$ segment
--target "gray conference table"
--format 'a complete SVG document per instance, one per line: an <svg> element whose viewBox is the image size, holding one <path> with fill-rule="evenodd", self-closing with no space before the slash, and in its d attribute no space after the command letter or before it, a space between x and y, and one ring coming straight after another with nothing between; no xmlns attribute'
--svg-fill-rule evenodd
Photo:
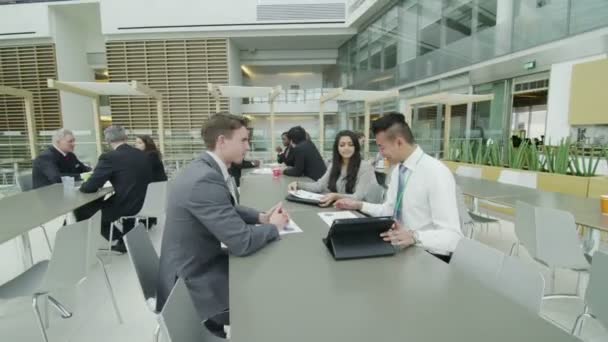
<svg viewBox="0 0 608 342"><path fill-rule="evenodd" d="M576 223L581 226L587 227L593 230L586 235L587 242L586 245L587 252L591 254L599 248L600 236L600 231L608 231L608 216L601 214L600 203L599 199L588 198L553 192L549 192L520 186L498 183L498 182L459 176L455 175L456 182L461 188L464 194L468 195L476 199L488 200L492 202L510 207L515 208L517 201L522 201L534 206L550 208L562 210L570 212L574 217Z"/></svg>
<svg viewBox="0 0 608 342"><path fill-rule="evenodd" d="M459 176L455 176L456 182L465 194L477 198L487 200L511 207L515 207L516 202L520 200L535 206L553 208L571 212L575 218L577 224L588 227L604 231L608 231L608 216L601 214L599 199L588 198L567 194L545 191L480 179Z"/></svg>
<svg viewBox="0 0 608 342"><path fill-rule="evenodd" d="M460 187L462 189L463 193L474 198L493 201L493 202L497 199L505 197L524 196L534 196L539 190L525 187L501 183L494 181L454 175L456 182Z"/></svg>
<svg viewBox="0 0 608 342"><path fill-rule="evenodd" d="M329 229L318 216L315 206L298 205L298 210L291 210L291 217L305 232L286 236L251 256L242 258L230 256L231 339L235 342L312 341L346 341L350 342L391 341L484 341L508 342L519 341L579 341L550 323L483 286L478 281L452 269L446 264L417 247L409 248L393 257L335 262L326 250L321 241ZM274 180L270 177L245 176L241 188L241 203L263 210L283 197L288 178Z"/></svg>
<svg viewBox="0 0 608 342"><path fill-rule="evenodd" d="M2 218L2 222L0 230L0 244L17 237L21 236L24 249L24 263L26 267L32 265L32 257L28 234L29 230L40 226L87 203L91 202L112 192L113 188L104 188L95 193L86 194L81 192L76 188L65 191L62 184L56 184L44 187L6 197L0 200L0 218Z"/></svg>

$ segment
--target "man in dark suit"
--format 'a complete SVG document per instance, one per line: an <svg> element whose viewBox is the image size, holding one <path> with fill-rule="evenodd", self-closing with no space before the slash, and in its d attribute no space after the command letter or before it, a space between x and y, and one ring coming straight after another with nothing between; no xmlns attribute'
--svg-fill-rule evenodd
<svg viewBox="0 0 608 342"><path fill-rule="evenodd" d="M115 125L109 127L104 131L105 139L110 145L112 150L101 155L91 177L81 185L80 190L85 193L93 193L103 187L106 182L110 182L114 189L114 194L106 200L98 201L80 208L77 217L79 221L91 217L97 210L102 209L102 225L101 232L104 237L109 240L111 223L124 216L132 216L138 213L142 206L146 195L147 187L152 178L152 173L145 153L127 144L127 136L124 129L120 126ZM118 240L114 249L119 252L126 252L121 237L133 227L134 221L124 222L122 233L116 228L113 233L113 239Z"/></svg>
<svg viewBox="0 0 608 342"><path fill-rule="evenodd" d="M285 169L283 173L288 176L299 177L303 176L308 177L316 181L323 176L326 171L326 165L315 145L311 141L306 139L306 132L301 126L297 126L290 129L288 133L289 138L295 146L291 150L294 160L294 166L289 168Z"/></svg>
<svg viewBox="0 0 608 342"><path fill-rule="evenodd" d="M33 161L32 180L34 189L57 183L61 183L61 177L68 176L80 179L80 174L91 170L91 168L83 164L76 156L73 152L75 147L75 138L72 132L64 127L54 132L52 139L52 144Z"/></svg>
<svg viewBox="0 0 608 342"><path fill-rule="evenodd" d="M288 136L288 132L284 132L281 136L283 145L283 150L281 147L277 147L276 152L278 153L277 158L277 163L283 163L288 166L294 166L294 160L293 153L291 153L291 145L292 143Z"/></svg>
<svg viewBox="0 0 608 342"><path fill-rule="evenodd" d="M157 292L157 310L161 310L178 277L184 279L201 320L216 335L223 335L223 325L229 324L228 271L228 255L221 247L221 243L225 244L229 253L238 256L245 256L253 253L279 238L279 233L287 225L289 218L279 204L265 213L238 205L238 193L228 173L228 166L233 163L240 164L249 149L249 142L246 119L240 116L218 114L209 119L202 130L202 135L208 150L181 171L172 182L168 195L165 230L163 236L160 258L159 278Z"/></svg>

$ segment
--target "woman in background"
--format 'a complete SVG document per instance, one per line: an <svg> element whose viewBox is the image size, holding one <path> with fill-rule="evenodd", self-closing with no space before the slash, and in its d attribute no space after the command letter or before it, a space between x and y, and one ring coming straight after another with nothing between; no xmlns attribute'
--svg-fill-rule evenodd
<svg viewBox="0 0 608 342"><path fill-rule="evenodd" d="M289 185L289 190L294 191L300 189L312 192L326 194L321 201L321 206L328 206L338 199L345 198L350 198L362 200L366 197L372 185L376 183L373 169L370 163L361 159L360 146L357 135L351 131L346 130L338 133L334 141L332 163L322 177L317 181L313 183L294 182Z"/></svg>
<svg viewBox="0 0 608 342"><path fill-rule="evenodd" d="M152 177L151 182L156 182L167 181L167 177L162 160L162 155L158 150L154 141L149 135L140 135L136 137L135 146L138 149L143 151L146 153L149 165L152 170ZM147 228L149 229L153 226L157 224L157 217L149 217L147 221L148 225Z"/></svg>
<svg viewBox="0 0 608 342"><path fill-rule="evenodd" d="M162 156L160 152L157 148L152 138L148 135L140 135L136 137L135 147L143 151L147 154L148 160L153 173L152 182L167 181L167 177L164 166L162 160Z"/></svg>

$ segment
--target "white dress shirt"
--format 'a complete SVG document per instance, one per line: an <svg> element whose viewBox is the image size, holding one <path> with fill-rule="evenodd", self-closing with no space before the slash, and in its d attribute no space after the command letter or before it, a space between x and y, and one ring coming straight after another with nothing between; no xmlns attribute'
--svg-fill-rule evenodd
<svg viewBox="0 0 608 342"><path fill-rule="evenodd" d="M55 149L63 156L65 157L68 154L64 152L60 149L54 144L52 144Z"/></svg>
<svg viewBox="0 0 608 342"><path fill-rule="evenodd" d="M230 191L231 195L236 203L238 203L238 197L236 194L237 189L234 182L231 178L231 176L228 171L227 165L214 153L209 151L206 151L214 160L219 166L223 177Z"/></svg>
<svg viewBox="0 0 608 342"><path fill-rule="evenodd" d="M416 231L420 245L432 253L446 255L452 253L463 235L461 229L455 191L455 180L449 169L442 163L436 159L424 153L420 147L416 147L415 151L402 163L407 169L405 176L410 178L406 182L401 205L402 215L402 228ZM391 174L391 179L384 204L363 203L362 211L373 216L393 216L397 199L399 176L399 167L395 167Z"/></svg>

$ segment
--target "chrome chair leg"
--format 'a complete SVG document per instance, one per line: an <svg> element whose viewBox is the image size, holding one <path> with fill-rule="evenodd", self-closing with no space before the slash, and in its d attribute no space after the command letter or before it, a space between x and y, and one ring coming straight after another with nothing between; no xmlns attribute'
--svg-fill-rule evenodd
<svg viewBox="0 0 608 342"><path fill-rule="evenodd" d="M49 342L48 338L40 312L38 305L38 299L40 296L44 296L44 294L34 294L32 300L32 307L37 320L42 337L45 342Z"/></svg>
<svg viewBox="0 0 608 342"><path fill-rule="evenodd" d="M514 254L515 248L519 249L519 244L520 243L516 242L512 244L509 254L509 256L513 256Z"/></svg>
<svg viewBox="0 0 608 342"><path fill-rule="evenodd" d="M72 317L72 313L62 304L53 297L49 295L48 296L48 300L53 306L60 314L62 318L66 319Z"/></svg>
<svg viewBox="0 0 608 342"><path fill-rule="evenodd" d="M47 232L45 227L42 224L40 227L42 231L48 247L50 253L52 253L52 248L50 240Z"/></svg>
<svg viewBox="0 0 608 342"><path fill-rule="evenodd" d="M592 317L593 316L589 313L589 309L588 306L585 306L584 311L583 313L579 315L575 321L574 325L572 329L571 334L574 336L579 336L582 332L584 322L584 318L588 317ZM577 330L578 327L578 332Z"/></svg>
<svg viewBox="0 0 608 342"><path fill-rule="evenodd" d="M115 223L113 221L110 226L109 238L108 243L108 252L112 252L113 233L115 227Z"/></svg>
<svg viewBox="0 0 608 342"><path fill-rule="evenodd" d="M119 324L123 324L123 320L118 307L112 286L110 282L108 274L106 270L105 265L99 255L96 255L97 258L102 270L107 289L108 289L112 304Z"/></svg>
<svg viewBox="0 0 608 342"><path fill-rule="evenodd" d="M155 329L153 337L153 342L159 342L160 340L160 331L161 327L160 326L160 322Z"/></svg>
<svg viewBox="0 0 608 342"><path fill-rule="evenodd" d="M50 323L49 302L48 297L47 295L44 301L44 306L45 318L44 316L45 322L45 329L47 329L50 327Z"/></svg>

